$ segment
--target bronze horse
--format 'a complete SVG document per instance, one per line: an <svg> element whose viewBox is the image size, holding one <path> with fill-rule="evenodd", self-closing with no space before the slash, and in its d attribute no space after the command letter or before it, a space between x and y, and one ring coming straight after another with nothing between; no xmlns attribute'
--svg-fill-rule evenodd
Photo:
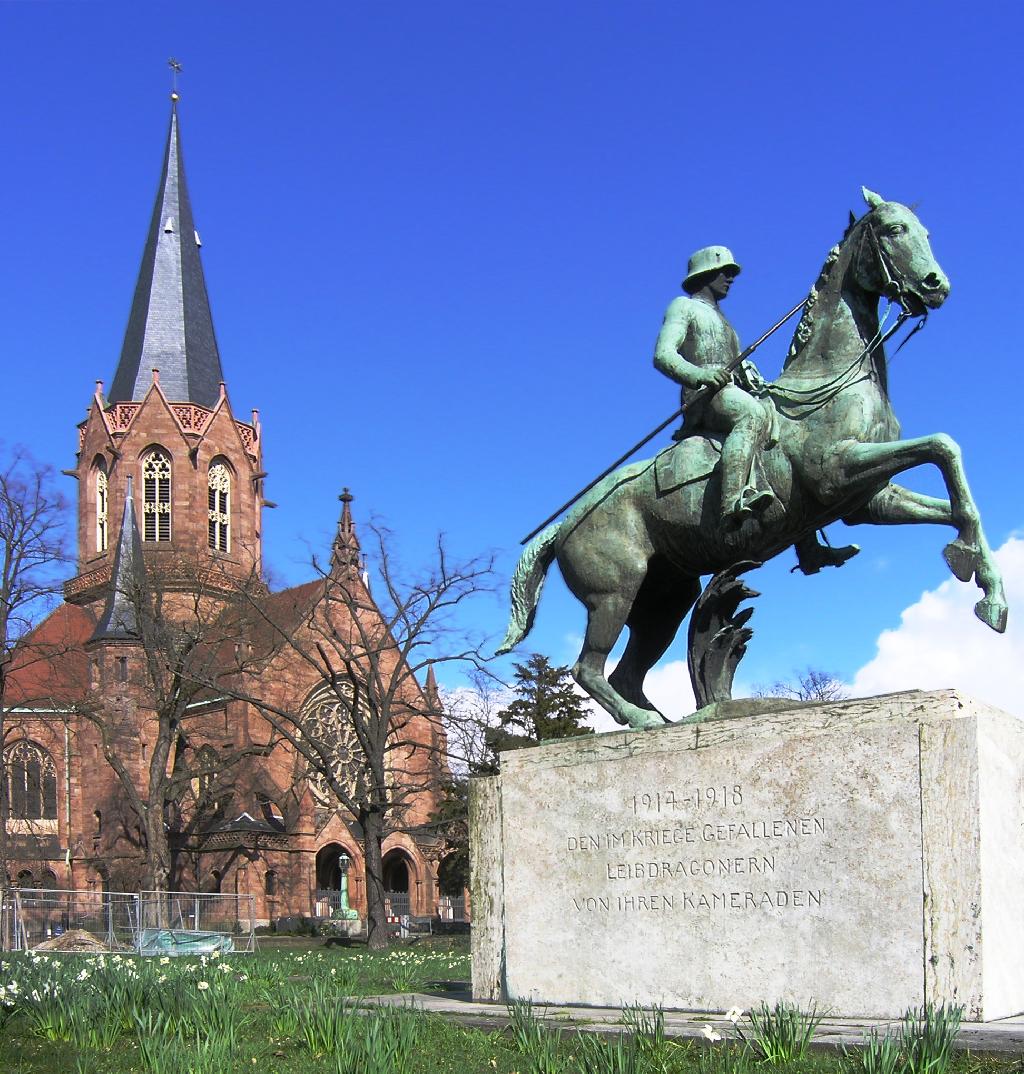
<svg viewBox="0 0 1024 1074"><path fill-rule="evenodd" d="M731 532L719 523L718 441L708 435L691 435L653 459L624 466L596 485L563 520L548 527L528 544L515 571L511 589L512 615L500 654L518 645L531 630L546 571L556 558L569 589L589 609L585 641L572 673L581 687L622 724L641 729L666 721L642 691L645 677L666 650L701 591L701 578L745 560L767 561L810 532L840 519L849 524L944 524L957 531L943 553L951 572L963 582L974 578L984 596L975 606L976 615L996 632L1005 630L1007 609L1001 576L992 556L966 479L959 446L944 433L900 441L900 427L890 403L879 301L884 294L911 315L922 316L944 303L950 284L932 255L927 232L910 209L865 190L869 211L851 225L842 242L832 249L810 294L783 369L765 404L775 407L778 437L759 457L762 474L777 496L776 504ZM890 482L895 475L927 462L939 467L950 499L921 495ZM606 658L626 625L631 633L623 656L610 677L605 675Z"/></svg>

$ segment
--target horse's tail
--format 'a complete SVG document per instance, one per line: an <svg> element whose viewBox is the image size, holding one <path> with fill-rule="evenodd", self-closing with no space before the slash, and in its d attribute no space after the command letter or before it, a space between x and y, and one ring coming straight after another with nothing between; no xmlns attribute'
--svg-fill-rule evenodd
<svg viewBox="0 0 1024 1074"><path fill-rule="evenodd" d="M555 555L561 524L557 523L545 529L527 545L517 565L511 584L511 614L505 637L495 655L504 655L525 639L532 628L546 573Z"/></svg>

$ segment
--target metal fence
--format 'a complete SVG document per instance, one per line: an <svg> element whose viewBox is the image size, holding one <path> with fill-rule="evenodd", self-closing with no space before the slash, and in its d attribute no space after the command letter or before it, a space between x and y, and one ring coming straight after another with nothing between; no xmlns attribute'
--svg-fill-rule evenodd
<svg viewBox="0 0 1024 1074"><path fill-rule="evenodd" d="M385 912L388 917L400 917L410 915L410 896L408 892L396 892L384 891L385 907Z"/></svg>
<svg viewBox="0 0 1024 1074"><path fill-rule="evenodd" d="M314 914L318 917L330 917L333 911L341 909L341 891L332 889L316 889L314 895ZM385 912L388 917L398 917L410 915L410 896L408 892L396 892L384 891Z"/></svg>
<svg viewBox="0 0 1024 1074"><path fill-rule="evenodd" d="M462 896L440 895L437 905L437 916L441 921L464 922L468 920L466 913L466 899ZM318 917L329 917L341 907L341 892L333 889L317 889L314 893L314 915ZM411 900L408 892L385 892L385 908L388 918L398 918L411 915Z"/></svg>
<svg viewBox="0 0 1024 1074"><path fill-rule="evenodd" d="M250 952L255 949L255 918L254 895L219 893L162 892L144 891L140 893L140 919L143 953L150 953L145 949L158 941L155 933L172 933L172 937L161 937L160 941L177 941L177 946L189 946L189 936L194 938L193 946L199 943L199 937L213 938L218 937L232 942L217 944L218 949Z"/></svg>
<svg viewBox="0 0 1024 1074"><path fill-rule="evenodd" d="M12 888L0 910L0 932L5 950L29 950L41 947L59 951L134 952L144 954L188 954L211 950L254 951L254 896L186 893L122 892Z"/></svg>
<svg viewBox="0 0 1024 1074"><path fill-rule="evenodd" d="M138 950L140 894L78 890L14 888L9 890L3 916L8 926L4 931L5 942L12 950L28 950L43 945L60 947L61 937L71 939L70 933L81 934L78 946L88 946L91 940L97 950L120 951Z"/></svg>
<svg viewBox="0 0 1024 1074"><path fill-rule="evenodd" d="M331 917L333 913L341 909L341 891L337 889L316 889L314 895L314 917Z"/></svg>
<svg viewBox="0 0 1024 1074"><path fill-rule="evenodd" d="M465 912L465 898L461 896L441 895L438 901L438 916L442 921L463 922L467 920Z"/></svg>

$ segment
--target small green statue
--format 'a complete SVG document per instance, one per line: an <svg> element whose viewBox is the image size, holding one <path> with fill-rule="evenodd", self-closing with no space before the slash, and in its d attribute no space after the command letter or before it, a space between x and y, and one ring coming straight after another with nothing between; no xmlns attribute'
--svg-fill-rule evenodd
<svg viewBox="0 0 1024 1074"><path fill-rule="evenodd" d="M348 872L351 861L348 855L342 852L339 857L340 886L338 910L331 914L332 918L344 920L358 920L359 916L358 912L350 907L348 900Z"/></svg>

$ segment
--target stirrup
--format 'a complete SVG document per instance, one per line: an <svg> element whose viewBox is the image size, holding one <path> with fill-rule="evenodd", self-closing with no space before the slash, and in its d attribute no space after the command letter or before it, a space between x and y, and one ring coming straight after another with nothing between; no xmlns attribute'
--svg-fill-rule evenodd
<svg viewBox="0 0 1024 1074"><path fill-rule="evenodd" d="M766 510L776 502L776 495L769 489L756 489L749 486L744 492L742 497L743 505L753 511L762 512Z"/></svg>

